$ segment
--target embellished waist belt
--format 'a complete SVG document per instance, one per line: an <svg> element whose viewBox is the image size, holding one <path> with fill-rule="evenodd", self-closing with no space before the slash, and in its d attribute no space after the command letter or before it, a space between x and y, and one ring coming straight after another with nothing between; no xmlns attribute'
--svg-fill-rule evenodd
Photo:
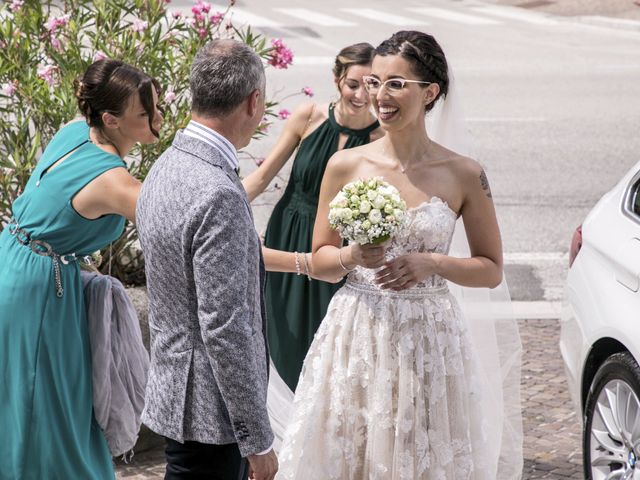
<svg viewBox="0 0 640 480"><path fill-rule="evenodd" d="M373 294L394 297L402 297L417 298L448 294L449 290L447 285L428 287L415 287L404 290L398 291L387 289L383 289L373 284L353 281L348 278L344 286L354 290L369 294Z"/></svg>
<svg viewBox="0 0 640 480"><path fill-rule="evenodd" d="M44 241L31 238L30 233L21 228L16 220L12 218L7 227L10 235L14 236L17 242L24 246L29 247L33 253L43 256L51 257L54 269L54 277L56 288L56 294L59 298L63 296L64 292L60 267L60 263L67 265L72 262L77 262L81 261L87 264L92 264L91 256L79 256L75 253L61 255L55 252L50 244Z"/></svg>

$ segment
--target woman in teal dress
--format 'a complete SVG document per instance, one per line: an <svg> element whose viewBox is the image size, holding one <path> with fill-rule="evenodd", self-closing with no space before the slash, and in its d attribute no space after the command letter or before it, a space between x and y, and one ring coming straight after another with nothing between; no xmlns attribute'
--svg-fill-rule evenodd
<svg viewBox="0 0 640 480"><path fill-rule="evenodd" d="M374 48L366 42L343 48L336 58L333 73L340 96L338 101L329 105L305 104L296 109L287 123L275 147L259 168L242 181L251 201L264 190L294 152L298 149L284 194L273 210L266 232L263 252L268 273L265 292L268 323L267 333L271 357L279 374L291 390L295 390L304 358L333 295L341 285L312 280L313 272L310 251L316 211L322 177L329 158L338 150L362 145L383 135L370 109L369 97L365 90L362 77L370 74Z"/></svg>
<svg viewBox="0 0 640 480"><path fill-rule="evenodd" d="M156 107L158 83L139 70L115 60L101 60L91 65L76 86L76 94L84 120L65 125L49 143L21 195L12 206L13 219L0 233L0 369L2 376L0 387L0 459L0 480L114 479L114 468L105 438L95 420L93 412L89 342L79 260L115 240L123 233L125 218L133 221L140 183L129 174L123 159L136 143L151 143L156 140L162 119Z"/></svg>

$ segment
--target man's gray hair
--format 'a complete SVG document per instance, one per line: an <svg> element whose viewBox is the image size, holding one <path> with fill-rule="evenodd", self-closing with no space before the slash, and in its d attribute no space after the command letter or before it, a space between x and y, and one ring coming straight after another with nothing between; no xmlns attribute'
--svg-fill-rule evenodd
<svg viewBox="0 0 640 480"><path fill-rule="evenodd" d="M265 83L264 67L261 59L252 49L242 42L226 39L216 39L209 42L198 51L191 67L190 80L190 87L192 98L192 111L205 116L217 117L228 114L237 107L256 89L263 90Z"/></svg>

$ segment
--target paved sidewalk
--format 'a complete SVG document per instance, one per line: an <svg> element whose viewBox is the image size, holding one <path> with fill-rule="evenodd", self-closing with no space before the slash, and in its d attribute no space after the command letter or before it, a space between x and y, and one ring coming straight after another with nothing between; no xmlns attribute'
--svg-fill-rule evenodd
<svg viewBox="0 0 640 480"><path fill-rule="evenodd" d="M558 345L560 329L558 320L524 320L519 323L524 352L522 370L522 386L524 437L524 472L523 479L531 480L536 479L582 479L581 421L574 411L567 387Z"/></svg>
<svg viewBox="0 0 640 480"><path fill-rule="evenodd" d="M524 320L519 322L524 350L522 372L523 417L525 434L524 451L525 462L523 480L550 479L558 480L583 478L581 465L580 430L580 423L574 411L566 386L565 378L558 346L559 324L556 319L550 320ZM155 450L135 456L131 465L118 465L118 478L135 480L150 479L162 479L164 472L164 462L162 450Z"/></svg>

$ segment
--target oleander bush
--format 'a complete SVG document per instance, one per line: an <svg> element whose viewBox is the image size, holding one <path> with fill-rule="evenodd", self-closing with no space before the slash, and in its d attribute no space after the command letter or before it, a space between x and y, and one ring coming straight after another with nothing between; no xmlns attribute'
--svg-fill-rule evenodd
<svg viewBox="0 0 640 480"><path fill-rule="evenodd" d="M11 204L21 193L45 146L60 127L78 115L72 82L94 61L101 58L115 58L131 64L158 79L163 89L160 96L165 118L158 144L137 148L127 160L131 173L142 181L154 161L171 142L176 131L189 122L188 75L192 59L199 48L212 38L237 38L248 44L273 68L286 68L292 61L291 51L277 39L270 41L252 32L249 26L237 27L231 23L234 0L222 11L217 11L209 4L201 0L185 13L173 8L168 0L8 0L0 8L0 230L11 217ZM126 284L140 284L144 282L144 261L136 246L137 234L134 226L128 223L123 236L102 252L102 272L109 271ZM271 119L277 117L276 102L268 102L264 123L259 126L256 136L263 134Z"/></svg>

